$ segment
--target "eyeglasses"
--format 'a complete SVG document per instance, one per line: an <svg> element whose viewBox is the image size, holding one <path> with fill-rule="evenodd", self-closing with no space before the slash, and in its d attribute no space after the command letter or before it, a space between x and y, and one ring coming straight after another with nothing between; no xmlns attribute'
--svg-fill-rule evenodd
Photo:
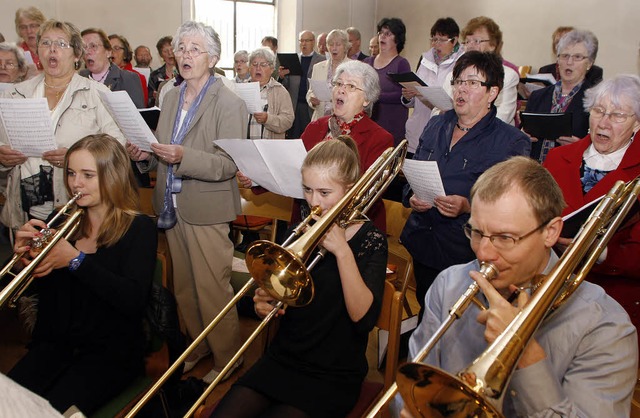
<svg viewBox="0 0 640 418"><path fill-rule="evenodd" d="M173 52L177 56L184 56L189 55L193 58L197 58L202 54L207 52L202 50L198 46L194 46L191 48L187 50L186 47L181 45Z"/></svg>
<svg viewBox="0 0 640 418"><path fill-rule="evenodd" d="M119 46L112 46L112 48L114 51L118 51L118 52L123 50L126 48Z"/></svg>
<svg viewBox="0 0 640 418"><path fill-rule="evenodd" d="M13 62L1 62L0 60L0 68L5 69L13 69L17 67L17 64Z"/></svg>
<svg viewBox="0 0 640 418"><path fill-rule="evenodd" d="M257 68L257 67L266 68L270 66L270 63L266 62L252 62L251 65L252 67Z"/></svg>
<svg viewBox="0 0 640 418"><path fill-rule="evenodd" d="M300 44L301 43L314 42L314 39L299 39Z"/></svg>
<svg viewBox="0 0 640 418"><path fill-rule="evenodd" d="M238 64L243 63L245 64L249 61L245 60L234 60L234 64Z"/></svg>
<svg viewBox="0 0 640 418"><path fill-rule="evenodd" d="M456 38L442 38L432 37L429 41L433 44L440 44L444 43L451 42Z"/></svg>
<svg viewBox="0 0 640 418"><path fill-rule="evenodd" d="M456 89L459 88L463 85L470 89L476 89L480 87L481 86L486 86L484 87L490 86L488 83L480 80L470 80L454 79L456 80L451 80L451 84L455 90Z"/></svg>
<svg viewBox="0 0 640 418"><path fill-rule="evenodd" d="M84 44L83 48L85 52L90 52L88 51L94 52L104 46L101 44L90 43L85 45Z"/></svg>
<svg viewBox="0 0 640 418"><path fill-rule="evenodd" d="M505 234L500 234L486 235L474 228L468 223L465 224L463 228L467 238L471 241L472 245L478 245L483 238L488 238L494 247L499 250L509 250L515 247L518 243L545 227L550 222L548 221L543 223L531 231L519 237L515 237Z"/></svg>
<svg viewBox="0 0 640 418"><path fill-rule="evenodd" d="M558 59L562 61L569 61L570 57L575 62L581 62L589 57L584 55L578 54L571 54L563 53L557 55Z"/></svg>
<svg viewBox="0 0 640 418"><path fill-rule="evenodd" d="M19 25L18 27L19 31L24 31L30 29L35 30L39 29L41 25L36 23L31 23L33 24L23 25Z"/></svg>
<svg viewBox="0 0 640 418"><path fill-rule="evenodd" d="M73 47L73 45L69 42L65 40L62 39L54 40L45 39L40 41L39 46L39 47L44 48L51 48L51 46L56 46L57 48L64 49L68 49Z"/></svg>
<svg viewBox="0 0 640 418"><path fill-rule="evenodd" d="M485 42L491 42L491 40L487 39L467 39L463 42L461 43L464 45L475 45L477 46Z"/></svg>
<svg viewBox="0 0 640 418"><path fill-rule="evenodd" d="M386 30L387 31L380 31L376 34L381 37L391 37L395 35L390 31Z"/></svg>
<svg viewBox="0 0 640 418"><path fill-rule="evenodd" d="M610 120L616 123L624 123L630 117L636 116L632 114L627 114L620 112L613 112L607 113L605 109L601 107L593 107L590 111L590 116L595 119L600 119L606 116L609 116Z"/></svg>
<svg viewBox="0 0 640 418"><path fill-rule="evenodd" d="M356 91L357 90L364 91L363 89L353 84L349 83L344 83L340 81L335 81L331 83L333 87L334 88L339 89L343 87L344 87L346 91L351 93Z"/></svg>

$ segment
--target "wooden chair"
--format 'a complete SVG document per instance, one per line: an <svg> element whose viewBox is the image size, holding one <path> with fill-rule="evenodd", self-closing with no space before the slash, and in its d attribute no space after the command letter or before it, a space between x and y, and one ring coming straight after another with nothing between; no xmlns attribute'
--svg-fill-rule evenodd
<svg viewBox="0 0 640 418"><path fill-rule="evenodd" d="M291 214L293 202L292 198L279 195L269 192L259 194L255 194L249 189L240 189L242 210L242 215L238 216L232 225L234 233L234 242L237 242L239 233L243 231L252 231L260 233L268 233L267 240L275 241L277 230L277 220L283 220L288 222L291 218Z"/></svg>

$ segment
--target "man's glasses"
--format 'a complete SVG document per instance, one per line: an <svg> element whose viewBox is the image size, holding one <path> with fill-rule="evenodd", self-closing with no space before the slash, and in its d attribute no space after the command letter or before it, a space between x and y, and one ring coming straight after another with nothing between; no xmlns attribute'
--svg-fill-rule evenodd
<svg viewBox="0 0 640 418"><path fill-rule="evenodd" d="M481 86L489 86L489 84L483 81L479 80L470 80L454 79L456 80L451 80L451 84L455 89L459 88L464 85L468 88L471 89L476 89L480 87Z"/></svg>
<svg viewBox="0 0 640 418"><path fill-rule="evenodd" d="M466 236L471 241L472 245L478 245L483 238L488 238L494 247L499 250L510 250L516 246L521 241L532 235L547 225L550 221L547 221L522 236L516 237L506 234L498 234L486 235L481 231L474 228L468 223L465 224L463 228Z"/></svg>
<svg viewBox="0 0 640 418"><path fill-rule="evenodd" d="M353 84L349 83L344 83L340 81L335 81L331 83L333 87L338 89L343 88L348 92L352 93L353 92L358 91L356 90L364 91L363 89Z"/></svg>
<svg viewBox="0 0 640 418"><path fill-rule="evenodd" d="M39 47L44 48L51 48L51 46L55 46L57 48L63 49L67 49L72 48L72 44L64 39L54 40L45 39L40 41L39 46Z"/></svg>
<svg viewBox="0 0 640 418"><path fill-rule="evenodd" d="M616 123L624 123L630 117L636 116L632 114L627 114L620 112L613 112L607 113L605 108L599 107L593 107L590 111L590 116L595 119L600 119L608 115L610 120Z"/></svg>

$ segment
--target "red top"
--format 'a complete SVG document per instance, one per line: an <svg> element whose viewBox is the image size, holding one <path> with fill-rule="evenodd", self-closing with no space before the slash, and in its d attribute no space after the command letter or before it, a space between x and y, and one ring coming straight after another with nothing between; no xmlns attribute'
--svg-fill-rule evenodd
<svg viewBox="0 0 640 418"><path fill-rule="evenodd" d="M134 70L132 65L130 62L125 64L125 66L121 67L123 69L134 73L137 74L140 79L141 84L144 97L144 104L148 103L148 87L146 77L138 71Z"/></svg>
<svg viewBox="0 0 640 418"><path fill-rule="evenodd" d="M22 42L20 46L25 52L29 52L35 65L38 70L38 71L42 71L43 67L39 59L39 56L35 53L31 53L31 52L26 42Z"/></svg>

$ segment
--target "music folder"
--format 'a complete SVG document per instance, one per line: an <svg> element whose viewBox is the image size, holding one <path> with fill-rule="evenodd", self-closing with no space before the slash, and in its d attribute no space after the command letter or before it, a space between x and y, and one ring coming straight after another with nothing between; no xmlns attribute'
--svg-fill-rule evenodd
<svg viewBox="0 0 640 418"><path fill-rule="evenodd" d="M572 136L572 112L560 113L533 113L523 112L520 114L522 129L530 135L540 140L542 139L555 140L562 136Z"/></svg>
<svg viewBox="0 0 640 418"><path fill-rule="evenodd" d="M578 209L562 217L564 222L562 231L560 235L565 238L574 238L582 226L590 216L597 205L604 196L604 195L590 202Z"/></svg>
<svg viewBox="0 0 640 418"><path fill-rule="evenodd" d="M297 75L302 76L302 69L298 55L299 54L293 53L278 53L277 55L280 66L284 67L290 71L289 75Z"/></svg>
<svg viewBox="0 0 640 418"><path fill-rule="evenodd" d="M156 131L160 113L160 108L156 107L148 108L138 109L141 115L151 130Z"/></svg>
<svg viewBox="0 0 640 418"><path fill-rule="evenodd" d="M388 73L387 76L393 81L405 88L417 86L428 86L418 75L413 72L407 72L405 73Z"/></svg>

